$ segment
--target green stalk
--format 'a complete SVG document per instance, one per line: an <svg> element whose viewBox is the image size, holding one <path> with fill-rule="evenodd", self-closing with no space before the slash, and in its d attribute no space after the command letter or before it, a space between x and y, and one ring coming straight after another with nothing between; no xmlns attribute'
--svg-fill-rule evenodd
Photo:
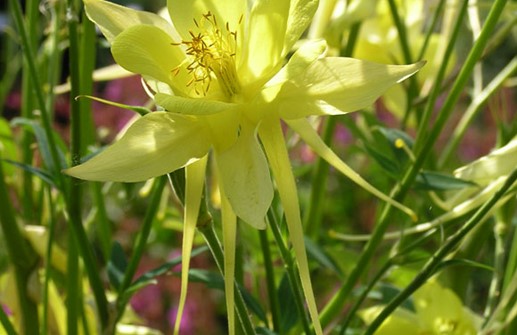
<svg viewBox="0 0 517 335"><path fill-rule="evenodd" d="M517 68L517 57L514 57L480 93L476 95L469 106L456 127L441 156L438 163L438 166L444 166L446 162L450 159L469 126L475 117L488 100L501 86L506 80L516 72Z"/></svg>
<svg viewBox="0 0 517 335"><path fill-rule="evenodd" d="M33 299L29 296L29 284L30 278L37 265L37 256L24 238L16 220L14 211L10 200L9 193L5 180L2 164L0 164L0 204L2 204L2 210L0 210L0 224L4 235L5 247L15 275L16 287L20 312L21 334L39 334L39 325L37 305Z"/></svg>
<svg viewBox="0 0 517 335"><path fill-rule="evenodd" d="M26 57L23 61L22 74L22 95L21 116L28 119L34 119L33 111L37 105L33 93L34 89L40 89L35 87L31 77L29 60ZM35 205L33 175L28 171L23 171L23 187L22 200L23 212L29 222L36 220L36 214L34 211ZM26 3L27 36L26 43L34 49L37 47L38 36L37 31L40 20L38 16L38 7L39 1L31 0ZM28 165L32 165L33 155L33 151L31 147L34 141L34 136L28 129L24 129L22 135L21 143L22 149L22 162ZM37 61L33 56L32 61Z"/></svg>
<svg viewBox="0 0 517 335"><path fill-rule="evenodd" d="M507 0L495 0L491 10L486 20L480 36L473 47L454 84L450 94L449 94L429 136L420 140L425 141L418 153L415 162L407 171L403 177L401 183L394 188L391 193L392 197L395 201L402 202L432 149L432 147L451 114L456 103L465 85L474 66L481 55L483 50L487 43L490 35L498 21ZM366 270L377 247L383 241L383 236L390 222L389 218L391 214L392 206L386 204L381 214L369 241L365 245L356 265L348 277L344 284L325 307L321 314L320 318L322 325L326 325L341 311L343 303L349 295L355 284ZM458 20L457 25L462 24Z"/></svg>
<svg viewBox="0 0 517 335"><path fill-rule="evenodd" d="M269 301L272 320L273 327L273 331L280 334L280 310L274 275L274 270L268 237L267 230L258 230L260 240L261 248L263 256L265 269L267 290Z"/></svg>
<svg viewBox="0 0 517 335"><path fill-rule="evenodd" d="M285 265L289 281L293 290L293 295L298 313L302 321L302 325L306 335L315 333L311 329L311 325L310 318L305 309L305 297L299 280L299 276L296 270L295 262L289 250L285 244L279 225L278 221L272 210L269 209L267 217L277 245Z"/></svg>
<svg viewBox="0 0 517 335"><path fill-rule="evenodd" d="M503 218L500 211L495 216L496 220L494 227L495 246L494 257L494 270L489 290L488 299L485 307L484 316L486 321L491 316L498 303L503 283L506 257L507 257L505 248L506 236L509 225Z"/></svg>
<svg viewBox="0 0 517 335"><path fill-rule="evenodd" d="M222 275L224 276L224 253L220 242L215 232L212 221L208 222L204 222L203 225L198 225L198 230L203 236L213 256L217 266ZM246 305L237 285L235 283L235 309L237 313L240 324L245 335L251 335L255 333Z"/></svg>
<svg viewBox="0 0 517 335"><path fill-rule="evenodd" d="M81 146L82 128L80 120L80 103L73 98L80 93L80 77L78 35L77 26L78 22L77 13L73 0L68 0L68 21L70 76L71 85L70 100L70 134L71 142L70 146L71 164L73 166L80 164L80 158L84 153ZM80 288L79 265L79 254L76 245L77 242L72 233L73 228L69 228L69 237L67 275L67 334L74 335L78 333L78 327L80 320L80 304L82 292ZM69 190L68 210L70 217L69 226L78 225L83 225L81 213L82 209L81 203L82 197L82 183L72 178ZM86 272L97 271L97 268L87 268ZM107 323L101 321L104 328ZM107 316L100 315L101 320Z"/></svg>
<svg viewBox="0 0 517 335"><path fill-rule="evenodd" d="M45 253L45 259L46 259L44 271L44 280L42 297L43 311L42 316L42 320L41 335L47 335L48 331L49 306L49 302L48 297L50 278L51 264L53 244L55 225L57 221L56 216L55 210L54 203L52 199L52 192L51 188L47 187L48 207L49 213L48 236L48 240L47 247Z"/></svg>
<svg viewBox="0 0 517 335"><path fill-rule="evenodd" d="M146 247L147 241L151 231L153 222L159 207L163 191L164 188L167 182L167 176L162 176L155 179L152 188L149 202L145 216L143 221L141 230L136 239L133 254L125 271L123 279L119 289L119 294L117 300L117 320L121 317L127 303L127 298L125 294L127 290L130 286Z"/></svg>
<svg viewBox="0 0 517 335"><path fill-rule="evenodd" d="M422 119L420 121L417 138L415 141L415 150L418 150L420 144L427 136L427 129L429 129L429 123L432 115L435 108L436 102L441 91L441 86L446 73L448 63L455 49L455 45L461 29L461 22L463 22L468 6L468 0L464 0L456 19L457 24L455 25L448 44L445 51L443 58L444 59L438 71L434 84L427 100L427 103L424 110Z"/></svg>
<svg viewBox="0 0 517 335"><path fill-rule="evenodd" d="M481 57L486 46L506 4L507 0L495 0L489 13L478 39L475 42L467 57L467 58L459 73L434 125L432 130L427 137L425 133L419 133L415 145L418 156L425 154L430 151L446 123L450 117L459 98L472 73L474 67ZM417 144L424 142L421 146Z"/></svg>
<svg viewBox="0 0 517 335"><path fill-rule="evenodd" d="M3 328L7 335L16 335L18 334L14 328L14 327L2 307L0 307L0 323L3 327Z"/></svg>
<svg viewBox="0 0 517 335"><path fill-rule="evenodd" d="M456 233L446 240L441 248L437 250L419 273L409 285L394 298L390 302L369 326L364 335L373 334L388 316L414 292L430 278L438 269L443 260L452 252L468 233L482 221L492 208L505 194L512 186L517 179L517 168L509 176L501 188L481 207L474 214Z"/></svg>

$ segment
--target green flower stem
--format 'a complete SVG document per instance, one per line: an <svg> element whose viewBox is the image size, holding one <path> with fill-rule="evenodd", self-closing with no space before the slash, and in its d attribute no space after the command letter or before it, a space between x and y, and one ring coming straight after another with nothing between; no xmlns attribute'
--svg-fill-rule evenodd
<svg viewBox="0 0 517 335"><path fill-rule="evenodd" d="M10 200L9 193L5 180L2 164L0 164L0 204L2 204L2 210L0 210L0 224L3 232L6 250L12 265L15 276L17 296L21 315L21 334L39 334L39 328L38 311L35 301L29 295L29 291L28 287L30 278L37 265L37 256L24 238L16 220L13 208Z"/></svg>
<svg viewBox="0 0 517 335"><path fill-rule="evenodd" d="M33 92L35 88L29 70L29 60L25 58L23 62L22 73L22 93L21 116L28 119L34 119L33 113L36 105ZM23 214L29 222L36 220L37 214L34 210L35 207L33 175L28 171L23 171L23 189L22 198ZM37 48L38 37L36 28L41 23L38 14L38 9L39 1L35 0L26 1L27 42L33 49ZM22 132L21 144L22 148L22 162L28 165L32 165L33 157L33 151L31 147L34 141L34 137L29 129L24 129Z"/></svg>
<svg viewBox="0 0 517 335"><path fill-rule="evenodd" d="M272 320L273 327L273 331L280 334L280 310L275 282L274 274L274 270L268 237L267 230L258 230L259 235L260 243L263 256L266 276L267 289L269 301Z"/></svg>
<svg viewBox="0 0 517 335"><path fill-rule="evenodd" d="M495 0L479 37L468 56L466 62L462 68L454 85L444 104L436 122L428 138L419 133L420 141L425 141L418 153L414 164L410 166L399 185L396 185L391 194L394 200L400 202L404 199L419 172L432 149L432 147L452 112L453 108L459 97L465 85L474 66L481 55L483 50L487 43L490 35L498 21L507 0ZM365 245L356 265L350 274L342 287L325 307L321 314L320 319L322 324L326 325L341 311L343 303L349 295L355 284L366 270L375 251L378 245L382 242L383 236L390 222L389 218L391 214L392 206L385 205L369 241Z"/></svg>
<svg viewBox="0 0 517 335"><path fill-rule="evenodd" d="M77 12L73 0L68 0L68 28L70 61L69 59L71 88L70 101L70 132L71 142L70 146L71 162L72 166L80 164L80 158L84 153L81 147L82 127L80 120L80 103L73 98L80 93L80 78L78 32L77 30L78 18L74 16ZM69 228L69 243L67 253L67 321L67 333L71 335L78 334L78 328L80 317L80 311L79 311L82 293L80 286L79 255L76 244L77 242L72 233L73 228ZM82 227L81 205L82 197L82 183L77 180L72 179L69 190L68 210L70 217L69 226L77 225ZM104 330L107 324L107 315L100 314L101 322ZM86 268L87 272L93 271L96 272L97 268Z"/></svg>
<svg viewBox="0 0 517 335"><path fill-rule="evenodd" d="M340 335L344 335L345 334L349 324L354 316L361 306L363 302L367 297L370 292L377 283L389 270L393 266L392 259L388 260L376 274L374 278L370 281L365 289L361 293L355 302L352 306L348 311L341 325Z"/></svg>
<svg viewBox="0 0 517 335"><path fill-rule="evenodd" d="M7 335L17 335L17 333L8 317L2 307L0 307L0 323L3 327L3 328Z"/></svg>
<svg viewBox="0 0 517 335"><path fill-rule="evenodd" d="M311 192L310 199L308 206L307 214L304 218L304 225L306 233L312 240L317 241L319 240L320 225L323 208L322 204L324 195L326 190L327 181L328 177L329 165L323 158L318 157L316 164L313 171ZM352 25L346 47L341 53L342 56L347 57L352 56L354 49L361 27L361 22ZM322 133L322 139L330 148L337 120L335 117L328 117L324 122Z"/></svg>
<svg viewBox="0 0 517 335"><path fill-rule="evenodd" d="M441 156L438 163L438 166L444 166L454 153L465 133L468 127L474 119L475 117L488 100L501 86L506 80L516 72L517 68L517 57L514 57L480 93L476 95L469 106L456 127Z"/></svg>
<svg viewBox="0 0 517 335"><path fill-rule="evenodd" d="M498 22L504 8L508 0L495 0L490 11L480 34L469 53L466 60L459 73L454 83L452 88L443 105L435 123L429 135L421 131L424 128L420 127L418 136L415 145L416 151L418 157L425 157L431 149L451 115L460 96L472 73L474 67L482 55L484 50L492 35L494 29Z"/></svg>
<svg viewBox="0 0 517 335"><path fill-rule="evenodd" d="M138 268L140 261L145 250L146 244L152 228L152 224L159 208L160 202L164 188L168 180L167 176L162 176L155 179L152 188L149 202L145 216L142 225L141 230L136 239L133 254L125 271L124 276L119 289L119 294L117 300L117 320L121 317L123 313L128 300L125 293L130 286Z"/></svg>
<svg viewBox="0 0 517 335"><path fill-rule="evenodd" d="M440 0L434 12L432 21L429 27L428 28L424 42L416 59L418 60L423 59L425 53L429 44L431 37L435 31L436 26L439 20L442 16L445 6L446 0Z"/></svg>
<svg viewBox="0 0 517 335"><path fill-rule="evenodd" d="M486 304L484 314L485 320L488 320L493 313L499 300L504 277L505 265L506 257L507 257L505 248L508 228L511 225L506 222L501 214L501 209L495 215L494 235L495 239L494 264L494 270L488 296L488 300Z"/></svg>
<svg viewBox="0 0 517 335"><path fill-rule="evenodd" d="M274 236L277 245L279 249L286 268L288 279L291 285L296 306L299 315L302 321L302 325L306 334L311 334L315 333L311 329L311 324L309 316L306 312L304 306L305 299L301 285L299 281L299 276L297 272L294 260L290 251L285 244L279 225L278 220L272 210L270 209L267 215L268 221Z"/></svg>
<svg viewBox="0 0 517 335"><path fill-rule="evenodd" d="M366 331L365 335L373 334L388 316L405 300L431 277L438 270L441 263L454 249L463 239L466 235L482 221L492 208L505 194L512 186L517 179L517 168L509 176L501 188L492 196L490 200L477 210L469 220L453 235L446 241L441 248L437 250L419 273L408 286L393 299L389 303L370 325Z"/></svg>
<svg viewBox="0 0 517 335"><path fill-rule="evenodd" d="M456 47L456 41L460 33L462 26L461 24L464 20L468 6L468 0L464 0L457 16L456 23L453 29L450 39L443 56L443 60L436 76L435 81L428 98L423 114L423 116L420 122L414 147L417 151L423 140L427 138L427 129L429 129L429 125L437 100L442 88L441 86L446 73L448 63ZM444 113L439 114L443 115ZM441 128L439 128L440 132Z"/></svg>
<svg viewBox="0 0 517 335"><path fill-rule="evenodd" d="M221 244L214 229L212 221L207 222L205 221L199 221L203 223L198 226L198 230L203 236L207 244L222 275L224 276L224 255ZM245 335L256 334L248 312L243 298L237 285L235 283L235 307L241 327Z"/></svg>
<svg viewBox="0 0 517 335"><path fill-rule="evenodd" d="M405 62L409 64L413 62L413 58L411 54L411 50L409 46L409 43L405 24L402 20L398 12L398 6L395 2L395 0L388 0L391 15L394 23L397 29L398 35L398 40L400 44L404 59Z"/></svg>
<svg viewBox="0 0 517 335"><path fill-rule="evenodd" d="M47 335L48 331L48 327L49 303L49 283L50 283L52 251L54 242L53 238L54 238L55 225L57 221L56 216L54 204L52 197L52 192L51 188L47 188L47 196L49 204L48 206L49 214L48 237L48 241L45 253L45 259L46 259L44 271L44 278L42 298L43 310L42 316L42 320L41 335Z"/></svg>

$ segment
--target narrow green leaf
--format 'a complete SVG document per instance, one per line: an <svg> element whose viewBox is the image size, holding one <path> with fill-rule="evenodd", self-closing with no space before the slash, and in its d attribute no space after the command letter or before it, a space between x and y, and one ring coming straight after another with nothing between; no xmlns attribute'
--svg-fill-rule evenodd
<svg viewBox="0 0 517 335"><path fill-rule="evenodd" d="M305 237L305 244L307 252L310 258L318 262L323 267L331 270L337 274L337 275L342 276L343 274L341 270L335 261L327 254L323 248L313 242L309 238Z"/></svg>
<svg viewBox="0 0 517 335"><path fill-rule="evenodd" d="M107 266L107 271L109 280L112 286L117 290L120 288L120 285L124 277L124 274L127 267L127 261L126 256L122 247L116 240L113 244L111 252L111 256Z"/></svg>
<svg viewBox="0 0 517 335"><path fill-rule="evenodd" d="M56 186L56 181L55 177L51 175L46 171L42 169L29 165L14 161L7 159L3 159L1 160L5 162L13 165L38 177L45 182L51 186Z"/></svg>
<svg viewBox="0 0 517 335"><path fill-rule="evenodd" d="M426 190L434 190L438 191L449 190L455 190L462 189L466 187L476 186L476 184L472 182L457 178L453 176L438 172L432 171L423 171L418 174L416 181L415 189Z"/></svg>
<svg viewBox="0 0 517 335"><path fill-rule="evenodd" d="M296 308L296 302L293 293L293 289L287 275L284 275L281 280L280 284L278 288L278 299L280 306L281 313L280 318L281 333L286 334L294 326L295 326L299 318L298 312Z"/></svg>

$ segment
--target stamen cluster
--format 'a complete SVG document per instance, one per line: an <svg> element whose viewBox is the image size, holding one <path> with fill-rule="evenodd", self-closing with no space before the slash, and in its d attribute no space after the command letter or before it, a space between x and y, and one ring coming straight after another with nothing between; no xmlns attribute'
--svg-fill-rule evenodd
<svg viewBox="0 0 517 335"><path fill-rule="evenodd" d="M228 21L225 25L225 29L221 30L218 25L216 16L210 12L203 15L199 23L195 18L193 20L198 32L188 30L192 40L184 40L179 43L174 43L173 45L182 45L186 46L186 54L192 57L189 64L185 67L192 76L191 80L187 84L187 88L192 86L197 95L206 95L210 89L211 81L216 77L225 95L230 98L240 91L240 85L237 77L235 65L235 53L237 41L237 31L231 31ZM172 71L176 75L181 70L179 66ZM238 23L241 24L242 16Z"/></svg>

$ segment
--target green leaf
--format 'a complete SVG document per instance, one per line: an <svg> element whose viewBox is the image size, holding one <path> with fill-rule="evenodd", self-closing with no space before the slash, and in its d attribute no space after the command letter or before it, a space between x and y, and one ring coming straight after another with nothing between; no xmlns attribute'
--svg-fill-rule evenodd
<svg viewBox="0 0 517 335"><path fill-rule="evenodd" d="M293 292L293 289L287 275L283 275L282 279L278 288L278 299L280 307L281 312L280 319L280 325L281 333L287 334L290 329L296 324L299 318L298 312L296 308L296 304Z"/></svg>
<svg viewBox="0 0 517 335"><path fill-rule="evenodd" d="M476 184L472 182L457 178L451 175L445 174L439 172L429 171L423 171L419 173L416 179L415 189L424 190L435 190L439 191L446 190L455 190L462 189L467 187L476 186Z"/></svg>
<svg viewBox="0 0 517 335"><path fill-rule="evenodd" d="M116 240L112 246L110 259L107 266L107 272L110 283L114 288L118 290L124 278L125 271L127 267L127 260L122 247Z"/></svg>
<svg viewBox="0 0 517 335"><path fill-rule="evenodd" d="M13 135L8 122L2 117L0 117L0 158L8 160L12 160L16 159L16 146L13 137ZM6 176L11 176L14 172L14 167L4 163L3 169Z"/></svg>
<svg viewBox="0 0 517 335"><path fill-rule="evenodd" d="M207 287L224 291L224 280L222 276L218 273L210 271L199 269L189 269L189 282L199 282L204 283ZM267 317L264 311L260 305L254 297L241 285L237 284L239 291L242 295L245 302L248 308L263 322L267 322Z"/></svg>
<svg viewBox="0 0 517 335"><path fill-rule="evenodd" d="M323 267L331 270L341 277L343 274L341 270L335 261L318 245L313 242L309 238L305 237L305 244L307 252L309 257L318 262Z"/></svg>
<svg viewBox="0 0 517 335"><path fill-rule="evenodd" d="M271 330L267 328L263 327L257 327L256 330L257 335L278 335L278 334Z"/></svg>
<svg viewBox="0 0 517 335"><path fill-rule="evenodd" d="M158 267L146 272L137 279L131 286L140 285L153 280L158 276L165 274L171 270L174 267L182 263L182 257L180 255L165 263ZM192 250L191 257L192 258L208 250L208 246L202 246Z"/></svg>
<svg viewBox="0 0 517 335"><path fill-rule="evenodd" d="M45 182L51 186L56 186L56 182L55 177L51 175L46 171L42 169L29 165L14 161L7 159L2 159L2 161L10 164L20 168L25 171L29 172L38 177Z"/></svg>
<svg viewBox="0 0 517 335"><path fill-rule="evenodd" d="M67 164L64 153L66 148L64 144L58 135L53 132L53 136L58 146L57 150L59 157L59 162L60 166L56 167L54 164L51 153L47 136L45 131L38 121L25 118L16 118L11 121L11 125L15 126L20 125L28 127L32 131L36 138L41 155L44 163L48 170L54 173L60 173L61 170L65 168Z"/></svg>

